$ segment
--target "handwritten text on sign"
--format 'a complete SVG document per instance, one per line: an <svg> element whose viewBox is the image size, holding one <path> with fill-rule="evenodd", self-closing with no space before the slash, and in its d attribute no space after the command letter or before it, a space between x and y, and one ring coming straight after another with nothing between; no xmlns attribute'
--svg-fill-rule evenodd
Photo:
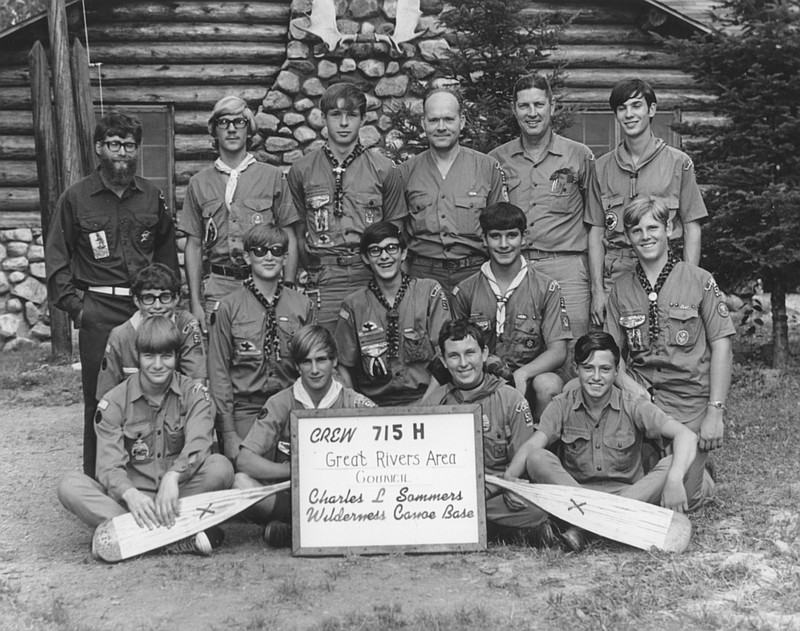
<svg viewBox="0 0 800 631"><path fill-rule="evenodd" d="M299 412L292 416L293 518L301 540L296 554L332 554L338 552L364 552L402 549L424 551L481 549L485 547L481 431L474 407L335 410Z"/></svg>

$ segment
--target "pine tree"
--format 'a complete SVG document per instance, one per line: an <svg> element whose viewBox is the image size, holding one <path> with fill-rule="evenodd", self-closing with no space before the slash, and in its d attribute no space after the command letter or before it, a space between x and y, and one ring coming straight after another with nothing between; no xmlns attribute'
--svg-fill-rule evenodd
<svg viewBox="0 0 800 631"><path fill-rule="evenodd" d="M800 278L800 128L800 0L726 0L717 13L715 33L697 36L691 41L672 44L695 79L716 92L717 100L710 106L725 122L720 125L683 125L681 131L704 138L694 152L699 182L707 186L705 197L711 218L703 230L703 266L712 270L726 286L761 278L772 295L773 334L773 366L785 369L790 362L785 294L796 289Z"/></svg>

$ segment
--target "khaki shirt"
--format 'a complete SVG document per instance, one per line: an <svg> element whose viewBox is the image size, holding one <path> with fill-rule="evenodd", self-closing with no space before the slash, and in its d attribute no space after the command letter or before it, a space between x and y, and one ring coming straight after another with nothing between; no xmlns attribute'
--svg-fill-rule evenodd
<svg viewBox="0 0 800 631"><path fill-rule="evenodd" d="M630 375L646 388L654 388L654 403L660 408L680 422L689 422L705 411L710 391L710 342L736 334L726 303L712 275L704 269L680 261L669 275L657 298L659 333L658 339L651 340L649 322L649 299L634 272L621 278L613 285L607 306L608 313L604 328L614 337L626 360L626 368Z"/></svg>
<svg viewBox="0 0 800 631"><path fill-rule="evenodd" d="M679 239L683 233L683 224L705 218L708 214L695 178L693 162L685 153L669 146L661 139L652 136L648 148L639 164L634 167L631 157L623 143L597 160L596 168L606 226L605 239L606 246L612 248L631 247L624 232L623 217L624 208L635 198L640 199L650 197L658 198L666 204L673 224L671 239Z"/></svg>
<svg viewBox="0 0 800 631"><path fill-rule="evenodd" d="M95 429L97 436L97 480L115 501L121 502L123 494L130 488L156 493L164 474L170 471L180 472L179 483L185 483L197 471L211 450L213 425L211 401L207 388L190 378L175 372L159 406L153 405L142 392L138 375L134 375L114 388L99 402L95 418Z"/></svg>
<svg viewBox="0 0 800 631"><path fill-rule="evenodd" d="M507 200L502 169L497 161L484 154L465 147L460 147L459 152L446 177L442 178L429 149L400 165L409 212L408 229L410 235L409 250L412 254L440 260L456 260L477 255L485 255L478 217L483 208L494 203Z"/></svg>
<svg viewBox="0 0 800 631"><path fill-rule="evenodd" d="M585 145L553 133L546 151L537 163L526 154L520 137L492 150L489 155L498 160L505 173L509 201L524 211L529 226L523 242L523 251L533 249L551 252L566 252L583 253L588 250L588 228L592 226L605 226L604 218L600 202L600 191L597 181L593 154Z"/></svg>

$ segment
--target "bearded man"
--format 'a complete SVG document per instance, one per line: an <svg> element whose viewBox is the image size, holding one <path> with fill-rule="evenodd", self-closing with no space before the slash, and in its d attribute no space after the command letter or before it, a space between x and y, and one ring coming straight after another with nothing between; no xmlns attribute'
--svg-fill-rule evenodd
<svg viewBox="0 0 800 631"><path fill-rule="evenodd" d="M97 122L93 139L99 165L96 171L73 185L62 194L54 211L45 246L48 293L54 305L68 313L79 330L79 343L84 404L84 474L95 477L96 439L93 423L97 409L96 390L98 373L110 331L130 318L137 309L131 297L131 278L144 267L159 261L179 274L174 223L163 194L154 184L136 175L142 132L141 122L120 112L111 112Z"/></svg>

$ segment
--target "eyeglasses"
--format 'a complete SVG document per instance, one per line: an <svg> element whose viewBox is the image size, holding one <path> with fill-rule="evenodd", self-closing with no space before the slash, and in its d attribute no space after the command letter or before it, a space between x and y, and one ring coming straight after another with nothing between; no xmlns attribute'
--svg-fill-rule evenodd
<svg viewBox="0 0 800 631"><path fill-rule="evenodd" d="M120 150L120 148L124 148L126 152L130 153L134 151L138 148L138 143L131 141L126 142L122 142L114 140L109 140L102 143L111 151L115 152Z"/></svg>
<svg viewBox="0 0 800 631"><path fill-rule="evenodd" d="M154 304L157 298L161 304L165 305L174 300L175 295L173 292L165 291L157 295L151 294L142 294L138 295L138 298L141 303L148 306Z"/></svg>
<svg viewBox="0 0 800 631"><path fill-rule="evenodd" d="M243 117L233 118L234 119L226 118L218 118L215 123L217 128L220 129L227 130L231 124L237 129L242 129L247 125L248 121Z"/></svg>
<svg viewBox="0 0 800 631"><path fill-rule="evenodd" d="M388 254L393 256L397 254L401 249L399 243L390 243L383 247L377 245L373 245L369 246L366 250L369 256L373 258L379 258L384 251Z"/></svg>
<svg viewBox="0 0 800 631"><path fill-rule="evenodd" d="M282 256L287 252L287 248L281 245L274 245L270 246L254 246L249 249L250 253L259 258L265 257L268 252L277 258Z"/></svg>

